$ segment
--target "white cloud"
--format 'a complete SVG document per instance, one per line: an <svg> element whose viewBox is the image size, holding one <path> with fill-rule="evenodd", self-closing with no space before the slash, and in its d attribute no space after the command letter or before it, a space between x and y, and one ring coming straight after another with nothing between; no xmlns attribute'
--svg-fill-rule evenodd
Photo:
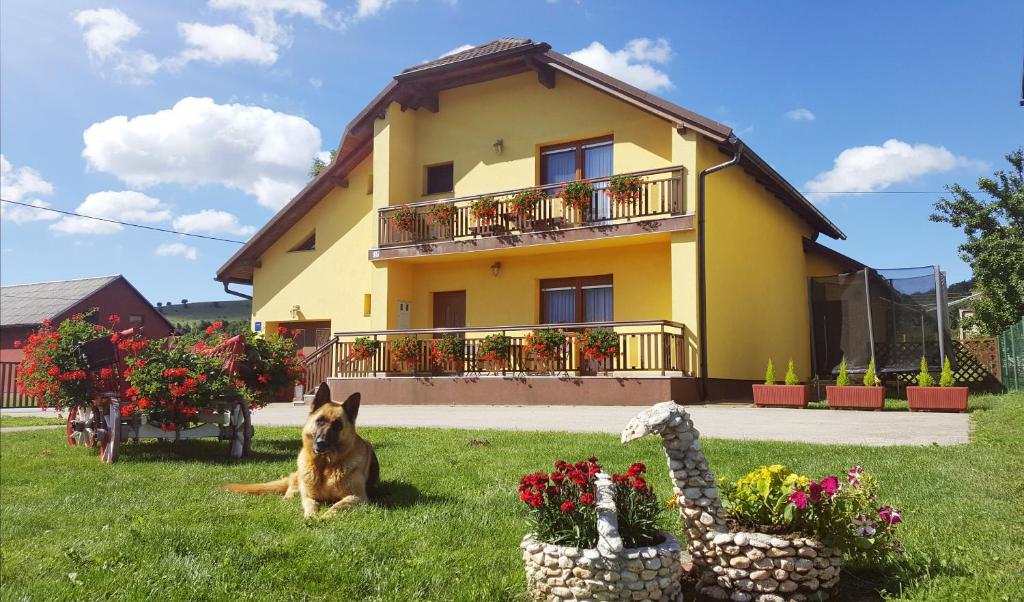
<svg viewBox="0 0 1024 602"><path fill-rule="evenodd" d="M800 122L801 121L814 121L816 118L816 114L805 108L797 108L790 111L786 112L785 116L788 120Z"/></svg>
<svg viewBox="0 0 1024 602"><path fill-rule="evenodd" d="M103 8L78 11L74 18L83 33L83 38L91 60L98 65L111 67L115 75L133 83L142 83L161 68L161 62L149 52L125 48L125 44L129 42L141 32L139 26L124 13L117 9Z"/></svg>
<svg viewBox="0 0 1024 602"><path fill-rule="evenodd" d="M945 147L922 144L913 145L896 139L889 139L880 146L867 146L853 147L843 150L836 158L832 169L819 174L805 184L803 189L810 192L809 198L814 201L820 201L839 192L871 192L885 189L894 184L906 182L927 174L948 171L958 167L969 167L984 168L984 163L955 155Z"/></svg>
<svg viewBox="0 0 1024 602"><path fill-rule="evenodd" d="M654 66L654 64L665 64L671 59L672 51L669 42L663 38L652 40L648 38L638 38L629 41L623 49L612 52L599 42L594 41L587 47L568 54L572 59L650 92L671 89L673 85L668 75Z"/></svg>
<svg viewBox="0 0 1024 602"><path fill-rule="evenodd" d="M439 58L445 57L474 48L475 46L471 44L463 44L446 52L442 54Z"/></svg>
<svg viewBox="0 0 1024 602"><path fill-rule="evenodd" d="M198 252L196 248L179 242L175 243L170 243L160 244L155 250L155 254L159 256L169 257L174 256L182 257L189 260L197 260Z"/></svg>
<svg viewBox="0 0 1024 602"><path fill-rule="evenodd" d="M310 85L314 88L319 89L322 87L323 83L319 78L314 78L312 77L308 80Z"/></svg>
<svg viewBox="0 0 1024 602"><path fill-rule="evenodd" d="M320 131L303 118L260 107L237 104L217 104L212 99L188 97L181 100L170 109L135 117L117 116L90 126L83 134L85 146L82 154L91 168L115 175L130 186L142 188L168 183L190 186L214 184L236 189L255 196L260 204L273 209L281 208L307 182L310 158L320 152Z"/></svg>
<svg viewBox="0 0 1024 602"><path fill-rule="evenodd" d="M276 45L247 32L235 24L229 24L214 26L198 23L178 23L178 32L188 47L181 52L177 61L182 64L195 60L199 60L219 64L236 61L270 65L276 62L278 55Z"/></svg>
<svg viewBox="0 0 1024 602"><path fill-rule="evenodd" d="M164 222L170 219L171 213L160 200L136 191L103 191L89 194L83 203L78 206L75 212L87 216L136 223L155 223ZM79 217L67 216L50 225L50 229L60 234L75 234L106 235L118 233L124 229L123 225Z"/></svg>
<svg viewBox="0 0 1024 602"><path fill-rule="evenodd" d="M178 231L187 233L204 234L229 234L247 236L252 234L256 229L252 226L244 226L240 224L236 216L226 211L204 209L197 213L181 215L173 220L173 228Z"/></svg>
<svg viewBox="0 0 1024 602"><path fill-rule="evenodd" d="M327 14L327 4L322 0L208 0L209 8L224 10L233 10L241 12L252 25L256 36L280 46L290 44L290 32L277 21L278 13L293 17L302 17L310 19L325 27L340 28L340 20L338 15Z"/></svg>
<svg viewBox="0 0 1024 602"><path fill-rule="evenodd" d="M357 8L355 18L362 19L374 16L390 7L394 2L394 0L357 0Z"/></svg>
<svg viewBox="0 0 1024 602"><path fill-rule="evenodd" d="M29 167L21 167L15 170L11 163L0 153L0 198L11 201L27 203L33 206L46 208L52 205L34 196L37 195L49 195L53 193L54 189L51 183L43 179L40 173ZM47 221L60 218L58 214L0 202L0 219L18 224L36 221Z"/></svg>

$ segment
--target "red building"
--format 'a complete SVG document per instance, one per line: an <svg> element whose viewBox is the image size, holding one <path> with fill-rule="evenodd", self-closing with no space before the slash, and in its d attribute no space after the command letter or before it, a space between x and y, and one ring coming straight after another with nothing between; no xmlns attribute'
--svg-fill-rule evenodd
<svg viewBox="0 0 1024 602"><path fill-rule="evenodd" d="M22 341L46 319L57 323L76 314L97 308L96 320L102 324L110 314L120 315L123 328L141 327L148 338L164 338L174 331L172 324L162 315L121 275L7 286L0 287L0 362L19 362L23 354L15 345L15 341Z"/></svg>

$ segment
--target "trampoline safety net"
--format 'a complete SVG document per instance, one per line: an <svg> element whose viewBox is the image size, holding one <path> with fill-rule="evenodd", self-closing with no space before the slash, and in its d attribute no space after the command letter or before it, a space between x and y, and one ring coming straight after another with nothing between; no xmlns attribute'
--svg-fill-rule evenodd
<svg viewBox="0 0 1024 602"><path fill-rule="evenodd" d="M890 374L919 371L922 356L926 358L930 371L941 371L943 356L953 358L947 307L945 274L936 266L925 267L877 270L866 268L856 272L810 279L813 361L815 374L825 377L837 374L840 362L845 357L849 372L865 372L873 356L878 374Z"/></svg>

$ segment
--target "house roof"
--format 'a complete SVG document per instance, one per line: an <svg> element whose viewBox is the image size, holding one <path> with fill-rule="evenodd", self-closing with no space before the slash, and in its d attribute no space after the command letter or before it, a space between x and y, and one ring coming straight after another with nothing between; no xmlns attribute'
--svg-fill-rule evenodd
<svg viewBox="0 0 1024 602"><path fill-rule="evenodd" d="M404 69L347 125L338 149L337 158L288 203L218 270L216 277L218 281L251 284L253 271L260 256L280 237L336 186L347 186L346 176L372 151L373 122L391 102L399 102L404 108L438 110L437 93L443 90L535 70L542 85L554 86L555 72L573 78L668 121L679 129L691 129L728 148L741 143L730 127L651 94L554 51L548 44L520 38L503 38L482 45ZM818 231L834 238L845 238L845 234L769 165L745 146L741 165L780 200Z"/></svg>
<svg viewBox="0 0 1024 602"><path fill-rule="evenodd" d="M37 325L48 319L54 319L122 276L116 275L69 280L6 286L0 287L0 326L27 325Z"/></svg>

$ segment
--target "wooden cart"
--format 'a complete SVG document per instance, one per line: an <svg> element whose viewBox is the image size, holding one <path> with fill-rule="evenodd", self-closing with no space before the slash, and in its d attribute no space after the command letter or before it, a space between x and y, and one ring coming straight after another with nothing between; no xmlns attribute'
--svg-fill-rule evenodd
<svg viewBox="0 0 1024 602"><path fill-rule="evenodd" d="M90 372L112 367L115 373L112 381L117 385L110 391L103 392L88 405L73 406L69 411L66 430L68 444L74 446L99 447L100 461L106 464L117 461L120 444L130 439L136 442L143 438L177 441L198 438L213 437L230 442L229 453L232 458L248 457L254 432L249 404L245 399L225 399L212 410L205 410L197 416L198 425L190 428L167 431L148 423L146 415L122 418L120 393L125 385L123 376L124 364L116 344L106 336L83 343L80 349ZM235 376L243 366L245 355L245 340L243 336L236 336L203 353L223 359L224 371ZM125 331L121 336L130 336L133 331Z"/></svg>

